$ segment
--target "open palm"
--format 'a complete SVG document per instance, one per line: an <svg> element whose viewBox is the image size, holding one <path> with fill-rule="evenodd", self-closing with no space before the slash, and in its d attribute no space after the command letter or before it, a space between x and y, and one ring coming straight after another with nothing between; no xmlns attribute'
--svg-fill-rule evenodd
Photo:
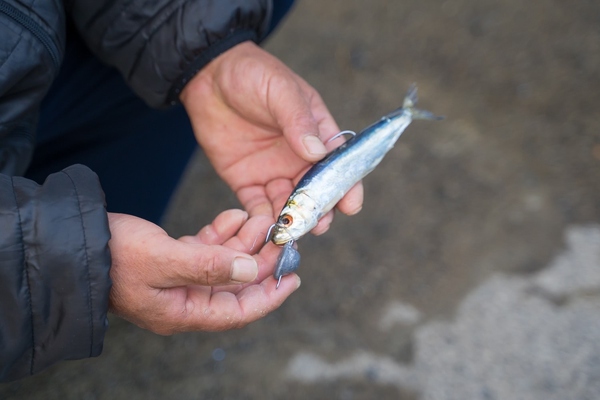
<svg viewBox="0 0 600 400"><path fill-rule="evenodd" d="M277 59L250 42L245 42L231 49L210 63L188 83L181 96L193 126L198 141L217 172L233 190L250 215L264 215L275 216L291 192L295 184L312 163L324 157L327 151L323 143L340 131L318 93L314 89ZM359 183L337 206L343 212L352 214L360 210L362 203L362 187ZM332 219L332 214L322 220L315 232L320 233L326 230Z"/></svg>
<svg viewBox="0 0 600 400"><path fill-rule="evenodd" d="M228 210L223 212L210 224L204 227L195 235L174 239L158 226L150 222L130 215L108 213L112 237L109 243L112 258L111 275L113 283L110 295L110 311L146 329L165 335L186 331L218 331L241 327L264 316L278 307L300 284L299 278L293 274L285 277L280 287L276 288L277 281L271 276L279 250L276 246L270 243L263 247L264 232L270 221L265 215L248 218L248 214L240 210ZM235 259L253 260L254 268L235 271Z"/></svg>

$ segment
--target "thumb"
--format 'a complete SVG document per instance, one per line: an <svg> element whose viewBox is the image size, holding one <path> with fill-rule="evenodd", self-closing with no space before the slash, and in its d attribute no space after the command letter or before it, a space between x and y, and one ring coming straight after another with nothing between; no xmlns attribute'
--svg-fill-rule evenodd
<svg viewBox="0 0 600 400"><path fill-rule="evenodd" d="M290 71L288 75L273 77L270 82L268 98L275 100L269 102L270 111L283 133L292 150L300 157L306 161L313 162L320 160L326 155L327 150L321 139L321 134L319 124L311 106L312 99L320 95Z"/></svg>
<svg viewBox="0 0 600 400"><path fill-rule="evenodd" d="M212 286L252 282L258 276L258 264L252 256L220 245L213 245L191 244L173 240L170 246L174 247L166 254L172 254L174 259L166 265L166 272L163 268L165 276L158 278L156 287L164 288L194 285Z"/></svg>

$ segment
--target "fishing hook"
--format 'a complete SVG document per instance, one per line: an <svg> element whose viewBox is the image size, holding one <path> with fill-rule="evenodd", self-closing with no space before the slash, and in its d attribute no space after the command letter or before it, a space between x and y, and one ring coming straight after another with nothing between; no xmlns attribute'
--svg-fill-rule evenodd
<svg viewBox="0 0 600 400"><path fill-rule="evenodd" d="M328 143L336 139L341 136L346 135L350 135L353 137L357 136L356 132L349 130L345 130L338 133L329 139L326 143Z"/></svg>
<svg viewBox="0 0 600 400"><path fill-rule="evenodd" d="M271 238L271 234L273 229L278 224L274 223L269 228L266 235L265 242L264 242L265 244L268 243Z"/></svg>

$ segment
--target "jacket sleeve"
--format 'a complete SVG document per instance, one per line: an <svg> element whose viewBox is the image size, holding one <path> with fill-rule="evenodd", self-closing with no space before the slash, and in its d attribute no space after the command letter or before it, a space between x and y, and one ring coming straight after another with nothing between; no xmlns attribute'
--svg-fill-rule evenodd
<svg viewBox="0 0 600 400"><path fill-rule="evenodd" d="M49 176L42 186L23 178L0 175L0 281L0 381L13 380L34 374L58 361L96 356L100 354L107 325L108 296L111 284L109 275L110 259L108 244L110 236L103 195L96 175L86 167L76 165Z"/></svg>
<svg viewBox="0 0 600 400"><path fill-rule="evenodd" d="M271 17L272 0L159 0L150 2L145 0L116 0L111 2L94 0L71 0L66 7L76 26L90 48L99 58L110 65L117 67L133 90L152 107L163 107L177 103L179 94L187 82L205 65L221 53L242 42L250 40L258 42L267 34Z"/></svg>
<svg viewBox="0 0 600 400"><path fill-rule="evenodd" d="M19 175L24 173L29 163L33 150L38 111L41 101L58 73L64 52L65 40L65 16L62 2L55 0L39 2L27 2L16 0L0 0L0 172L11 175Z"/></svg>

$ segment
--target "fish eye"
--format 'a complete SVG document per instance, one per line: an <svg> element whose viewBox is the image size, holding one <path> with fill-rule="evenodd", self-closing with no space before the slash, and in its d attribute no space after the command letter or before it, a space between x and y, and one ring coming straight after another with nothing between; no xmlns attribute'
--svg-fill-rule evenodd
<svg viewBox="0 0 600 400"><path fill-rule="evenodd" d="M287 228L288 227L293 223L293 219L291 215L287 214L284 214L279 220L279 221L283 226Z"/></svg>

